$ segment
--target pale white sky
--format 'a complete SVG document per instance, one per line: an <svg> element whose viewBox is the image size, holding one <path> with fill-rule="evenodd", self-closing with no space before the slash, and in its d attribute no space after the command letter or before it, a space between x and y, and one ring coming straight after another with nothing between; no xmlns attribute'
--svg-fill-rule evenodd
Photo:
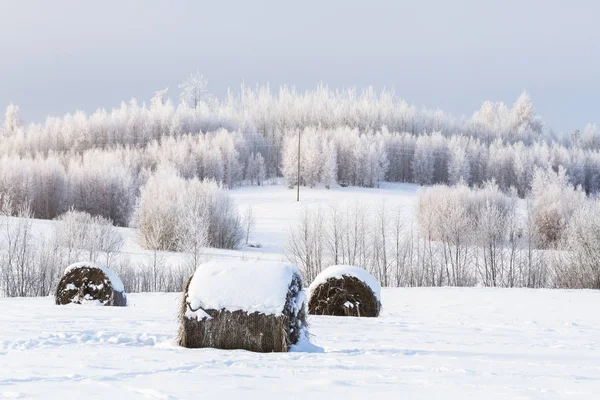
<svg viewBox="0 0 600 400"><path fill-rule="evenodd" d="M177 84L190 72L199 70L208 76L212 93L223 95L228 87L237 89L242 81L250 84L270 82L273 88L285 82L302 90L314 88L321 81L332 87L367 86L394 88L399 96L418 106L438 107L457 115L469 115L486 99L512 103L523 89L529 92L539 113L550 127L558 131L570 131L589 122L600 122L599 94L600 90L600 2L588 0L511 0L311 1L209 1L108 0L96 1L58 0L0 0L0 109L12 102L19 105L27 121L42 121L47 114L61 114L79 109L89 112L97 108L118 106L121 101L135 97L140 101L147 100L158 89L170 86L172 99L177 95Z"/></svg>

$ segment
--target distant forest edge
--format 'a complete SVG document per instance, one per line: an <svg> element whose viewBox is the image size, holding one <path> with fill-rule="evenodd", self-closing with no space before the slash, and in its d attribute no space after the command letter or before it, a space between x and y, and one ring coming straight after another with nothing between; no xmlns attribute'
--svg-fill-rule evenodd
<svg viewBox="0 0 600 400"><path fill-rule="evenodd" d="M479 188L486 182L494 181L501 191L524 197L531 191L536 170L559 172L563 168L568 182L588 194L595 194L600 187L600 133L593 123L562 138L545 127L527 94L521 94L512 106L487 101L469 118L457 119L440 110L419 110L398 98L390 91L333 90L320 84L315 90L302 93L284 85L275 92L268 86L244 87L220 100L208 93L208 81L200 74L191 74L179 87L181 92L177 104L169 99L167 89L158 91L147 105L133 100L111 110L101 109L89 115L79 111L62 117L48 117L43 124L23 124L18 106L8 105L0 135L0 196L8 195L14 205L26 204L36 218L53 219L71 208L109 219L122 226L130 225L143 185L163 166L177 178L211 180L225 187L261 183L283 177L289 185L297 184L298 140L300 136L301 185L335 184L377 187L381 181L452 185L460 183Z"/></svg>

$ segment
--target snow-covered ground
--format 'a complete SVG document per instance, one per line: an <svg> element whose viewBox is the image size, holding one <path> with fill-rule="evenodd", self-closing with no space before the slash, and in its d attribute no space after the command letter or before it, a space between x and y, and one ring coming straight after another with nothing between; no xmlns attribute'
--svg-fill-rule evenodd
<svg viewBox="0 0 600 400"><path fill-rule="evenodd" d="M383 202L388 212L393 213L400 208L408 221L413 219L419 185L404 183L382 183L382 187L377 189L354 187L335 187L328 190L323 187L311 188L301 188L301 202L296 202L296 192L283 185L248 186L235 188L229 192L242 214L248 207L252 208L256 224L250 236L250 242L261 244L261 248L242 247L238 250L228 250L208 248L204 249L204 257L206 261L232 258L237 259L288 261L283 254L290 230L298 222L304 208L321 207L325 210L331 206L341 206L358 204L373 213ZM152 253L144 250L139 244L136 230L131 228L118 228L126 241L120 253L132 261L147 262ZM57 222L48 220L33 220L33 228L35 232L46 237L50 237ZM180 253L160 252L162 256L171 263L183 262L184 258Z"/></svg>
<svg viewBox="0 0 600 400"><path fill-rule="evenodd" d="M360 398L461 399L562 399L567 398L596 399L600 390L600 315L596 312L600 291L576 291L473 288L427 288L393 289L383 288L382 293L383 312L380 318L366 319L331 317L310 317L312 342L324 350L283 354L256 354L243 351L189 350L174 345L180 294L129 294L127 308L108 308L88 306L55 306L51 298L0 299L0 398L64 399L83 396L87 399L188 399L218 395L224 398L264 399L280 397L310 399ZM382 189L334 188L301 189L301 203L295 202L295 192L282 186L246 187L229 192L241 209L252 206L257 225L250 239L263 245L261 249L245 248L238 251L206 249L205 259L254 259L286 261L283 251L290 229L306 206L329 206L356 202L372 210L384 201L390 212L402 207L409 219L413 217L418 186L409 184L386 184ZM122 256L137 260L150 255L138 246L135 229L119 228L126 238ZM56 222L34 220L33 229L48 236ZM183 256L175 253L163 253L172 262Z"/></svg>
<svg viewBox="0 0 600 400"><path fill-rule="evenodd" d="M109 308L89 306L54 306L51 298L0 299L0 398L84 399L195 399L199 398L244 399L288 398L295 399L402 399L596 399L600 390L600 315L596 310L600 300L600 291L584 291L470 288L417 288L411 289L382 289L383 312L381 318L367 319L335 317L310 317L312 341L323 349L323 353L256 354L244 351L194 350L180 348L174 345L179 294L130 294L127 308Z"/></svg>
<svg viewBox="0 0 600 400"><path fill-rule="evenodd" d="M377 189L354 187L336 187L329 190L324 188L300 188L300 202L296 202L296 189L292 190L282 185L277 185L258 187L254 186L237 188L229 192L242 212L248 206L252 207L256 222L255 232L252 236L252 241L260 243L262 247L258 252L281 254L285 245L291 227L297 223L302 212L307 207L322 207L325 211L326 207L358 204L374 212L384 202L388 212L392 213L401 207L407 218L413 218L419 185L402 183L382 183L382 187Z"/></svg>

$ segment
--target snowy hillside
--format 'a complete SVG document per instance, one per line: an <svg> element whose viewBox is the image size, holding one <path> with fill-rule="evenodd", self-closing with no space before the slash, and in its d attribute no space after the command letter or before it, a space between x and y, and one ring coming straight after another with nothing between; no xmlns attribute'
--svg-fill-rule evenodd
<svg viewBox="0 0 600 400"><path fill-rule="evenodd" d="M173 341L177 328L176 316L180 294L131 294L129 308L69 306L56 307L51 298L17 298L0 300L0 398L66 399L85 395L85 399L189 399L203 397L258 399L274 398L429 399L437 398L452 399L593 399L600 389L600 318L590 305L600 302L600 291L578 291L472 288L417 288L413 289L384 289L382 293L383 311L380 318L313 317L309 319L313 343L322 348L323 352L275 354L257 354L244 351L190 350L177 347Z"/></svg>
<svg viewBox="0 0 600 400"><path fill-rule="evenodd" d="M248 187L236 188L230 192L239 208L243 210L249 206L253 208L257 224L252 240L262 245L262 252L271 253L282 253L291 227L298 222L300 215L305 208L318 207L326 208L335 205L340 206L358 204L374 211L383 201L390 208L402 207L407 220L412 220L417 199L418 184L383 183L380 189L353 187L337 187L329 190L324 188L301 188L300 197L302 201L296 202L296 191L280 185L259 187Z"/></svg>
<svg viewBox="0 0 600 400"><path fill-rule="evenodd" d="M301 202L296 202L296 191L281 185L249 186L235 188L228 191L242 214L248 207L252 208L256 224L250 237L251 242L260 244L261 248L243 247L237 251L208 248L204 249L204 255L209 259L251 257L265 259L282 259L285 246L291 227L295 225L304 209L318 207L326 208L334 205L359 204L373 210L384 201L390 208L402 207L408 222L414 217L414 207L417 200L416 196L419 186L414 184L390 183L383 183L381 188L377 189L353 187L337 187L329 189L322 188L301 188ZM126 240L121 250L122 254L134 260L149 252L141 248L135 228L117 228ZM34 220L33 229L37 234L50 236L57 222L48 220ZM165 252L161 254L174 261L182 259L182 254Z"/></svg>

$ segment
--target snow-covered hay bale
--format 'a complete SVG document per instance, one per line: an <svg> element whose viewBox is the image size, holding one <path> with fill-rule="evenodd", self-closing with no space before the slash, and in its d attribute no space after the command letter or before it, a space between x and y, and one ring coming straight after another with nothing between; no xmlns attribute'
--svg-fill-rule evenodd
<svg viewBox="0 0 600 400"><path fill-rule="evenodd" d="M127 300L123 284L119 278L114 273L104 266L90 262L83 262L70 265L67 267L57 286L55 293L55 301L57 305L72 304L94 304L108 306L126 306Z"/></svg>
<svg viewBox="0 0 600 400"><path fill-rule="evenodd" d="M352 266L341 266L329 267L319 274L309 288L309 297L308 310L311 315L350 316L363 317L378 317L381 309L380 295L381 289L378 281L364 269Z"/></svg>
<svg viewBox="0 0 600 400"><path fill-rule="evenodd" d="M243 349L256 352L288 352L291 346L307 338L306 307L301 275L295 266L271 262L210 262L201 265L186 283L180 314L180 327L178 341L181 346L191 348Z"/></svg>

